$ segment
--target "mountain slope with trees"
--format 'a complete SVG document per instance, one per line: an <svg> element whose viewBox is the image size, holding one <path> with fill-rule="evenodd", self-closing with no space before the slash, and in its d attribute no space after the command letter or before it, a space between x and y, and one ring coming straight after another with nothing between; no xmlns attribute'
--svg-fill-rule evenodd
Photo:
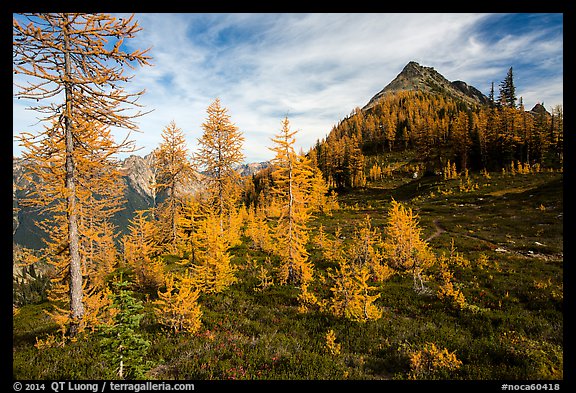
<svg viewBox="0 0 576 393"><path fill-rule="evenodd" d="M456 164L458 171L501 170L519 162L523 165L556 168L562 167L563 155L563 111L561 106L556 106L550 114L539 103L529 111L525 110L521 98L517 106L511 67L500 88L500 95L495 100L492 93L487 99L475 99L456 93L451 84L439 74L428 67L422 67L412 61L395 80L378 94L362 109L357 108L348 116L335 125L325 138L318 141L311 151L315 156L324 176L333 188L363 187L373 165L379 166L381 172L387 164L385 155L394 152L417 152L414 160L415 172L431 174L442 172L448 161ZM442 89L420 88L431 84L430 80L444 81Z"/></svg>

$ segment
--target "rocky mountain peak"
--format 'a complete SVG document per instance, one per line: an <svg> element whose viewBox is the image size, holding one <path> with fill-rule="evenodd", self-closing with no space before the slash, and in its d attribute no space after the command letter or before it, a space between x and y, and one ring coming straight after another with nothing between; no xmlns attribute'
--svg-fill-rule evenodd
<svg viewBox="0 0 576 393"><path fill-rule="evenodd" d="M155 174L153 168L153 159L154 155L153 152L143 157L136 155L132 155L120 162L120 170L123 175L128 187L132 189L137 193L152 203L155 197L155 192L152 187L155 178Z"/></svg>
<svg viewBox="0 0 576 393"><path fill-rule="evenodd" d="M451 82L443 76L432 67L423 66L414 61L410 61L396 77L385 87L373 97L363 109L364 110L368 109L375 105L385 94L398 91L420 91L442 93L458 98L472 104L488 104L488 98L477 89L462 81L457 81Z"/></svg>
<svg viewBox="0 0 576 393"><path fill-rule="evenodd" d="M550 113L545 109L544 105L540 103L536 103L532 109L529 112L535 115L541 114L550 115Z"/></svg>
<svg viewBox="0 0 576 393"><path fill-rule="evenodd" d="M425 73L430 73L435 72L434 67L425 67L421 65L414 61L410 61L404 68L398 76L403 76L406 78L412 78L421 77L425 75Z"/></svg>

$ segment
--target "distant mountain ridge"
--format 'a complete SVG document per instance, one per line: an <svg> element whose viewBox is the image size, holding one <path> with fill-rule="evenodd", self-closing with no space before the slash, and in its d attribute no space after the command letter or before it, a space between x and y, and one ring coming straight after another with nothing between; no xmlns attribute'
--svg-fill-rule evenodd
<svg viewBox="0 0 576 393"><path fill-rule="evenodd" d="M474 87L464 82L459 80L451 82L439 73L432 67L422 66L414 61L410 61L396 77L378 93L372 97L366 105L361 109L365 110L369 109L378 103L385 94L400 91L419 91L443 93L472 104L478 104L482 105L490 103L488 97Z"/></svg>
<svg viewBox="0 0 576 393"><path fill-rule="evenodd" d="M122 174L125 185L124 209L114 216L113 222L121 228L126 228L129 220L133 217L135 211L147 209L161 202L166 196L162 193L156 194L152 186L154 182L155 172L153 164L154 158L154 151L144 156L132 155L119 162L119 169ZM17 187L32 187L23 176L24 172L23 159L14 156L13 161L13 208L18 208L13 213L13 241L26 247L37 248L42 246L42 240L45 235L35 226L34 221L40 219L40 213L36 209L19 207L19 200L26 191L18 191ZM269 166L270 162L259 162L240 165L236 170L243 176L250 176L260 170ZM181 188L176 191L182 194L200 192L203 186L201 182L197 182L186 188ZM203 173L196 173L199 178L205 177Z"/></svg>

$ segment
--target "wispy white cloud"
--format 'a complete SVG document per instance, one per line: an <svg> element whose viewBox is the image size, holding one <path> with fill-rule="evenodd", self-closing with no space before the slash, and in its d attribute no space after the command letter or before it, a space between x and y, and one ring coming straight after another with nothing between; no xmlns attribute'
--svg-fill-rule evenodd
<svg viewBox="0 0 576 393"><path fill-rule="evenodd" d="M485 14L317 14L138 14L137 18L143 30L130 44L137 48L150 48L154 66L137 69L129 88L135 91L145 88L147 92L140 101L146 108L155 110L139 120L142 133L137 134L137 145L144 147L139 154L146 154L160 143L162 130L172 119L187 134L190 151L196 150L207 108L218 96L245 137L246 162L268 160L272 155L270 138L280 131L283 117L288 116L292 129L298 130L297 139L298 147L306 150L356 107L361 107L399 73L407 62L412 60L434 68L450 80L463 80L487 94L492 81L497 88L510 66L514 66L518 94L522 94L527 107L543 101L548 105L562 104L562 42L544 26L516 34L514 29L494 36L481 26L504 16Z"/></svg>

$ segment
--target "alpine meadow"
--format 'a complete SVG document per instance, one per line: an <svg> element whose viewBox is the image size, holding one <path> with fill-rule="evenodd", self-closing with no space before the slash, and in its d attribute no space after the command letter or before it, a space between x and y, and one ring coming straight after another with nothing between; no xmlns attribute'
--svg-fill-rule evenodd
<svg viewBox="0 0 576 393"><path fill-rule="evenodd" d="M417 55L403 61L385 87L360 107L337 103L340 116L311 143L305 115L296 105L274 108L275 125L250 134L243 125L248 118L264 119L269 95L259 92L269 72L228 91L213 84L218 78L234 84L224 67L247 68L244 56L224 65L213 58L225 50L213 46L193 58L208 63L217 77L201 86L209 97L189 91L190 100L202 101L203 111L170 112L153 131L158 137L146 155L137 153L150 132L146 121L156 110L144 98L158 91L149 82L162 72L162 49L145 40L146 25L139 23L140 15L43 13L13 15L13 50L14 102L25 101L36 119L33 131L14 128L14 138L22 151L13 157L13 380L142 380L165 381L261 380L359 380L407 385L421 381L527 381L558 391L564 379L564 287L563 206L564 124L562 103L527 102L521 91L537 95L521 65L510 62L501 67L496 80L485 76L486 93L462 80L450 81L440 73L440 60L422 65ZM312 69L307 83L312 89L328 76ZM275 96L293 91L290 79L275 85ZM242 91L259 105L235 106ZM244 35L233 38L222 33L217 40L239 46ZM293 54L305 64L313 64L303 41L301 54ZM306 96L301 101L314 109L323 105ZM199 126L191 130L185 117L197 117ZM188 73L184 58L176 75ZM182 83L172 94L195 87ZM252 150L268 159L254 161ZM267 40L253 28L254 40ZM174 26L174 42L183 42ZM335 89L329 102L339 102ZM324 116L322 108L311 115ZM210 40L209 29L201 40Z"/></svg>

